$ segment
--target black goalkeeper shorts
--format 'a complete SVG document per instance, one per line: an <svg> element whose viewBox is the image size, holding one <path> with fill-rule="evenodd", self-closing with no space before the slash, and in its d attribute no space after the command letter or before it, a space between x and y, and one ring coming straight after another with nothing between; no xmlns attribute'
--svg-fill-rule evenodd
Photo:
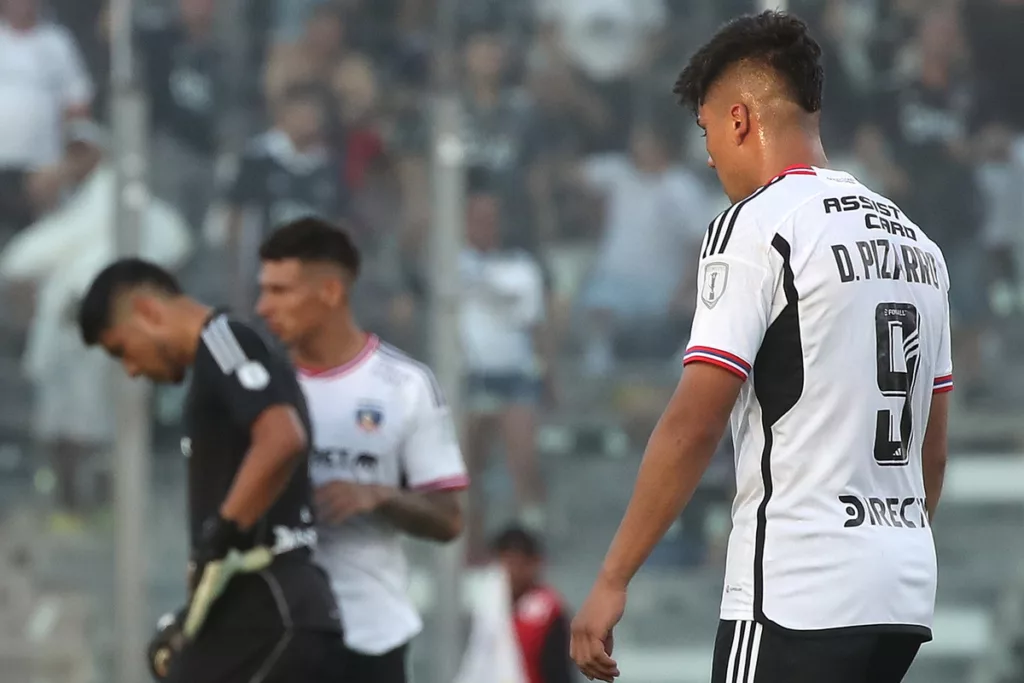
<svg viewBox="0 0 1024 683"><path fill-rule="evenodd" d="M925 638L922 634L884 632L842 631L826 634L804 634L746 621L721 621L716 638L713 664L712 683L900 683L904 678Z"/></svg>
<svg viewBox="0 0 1024 683"><path fill-rule="evenodd" d="M341 636L337 633L316 631L278 631L267 629L206 632L183 650L173 662L167 683L344 683L346 679L347 652Z"/></svg>
<svg viewBox="0 0 1024 683"><path fill-rule="evenodd" d="M407 683L407 646L403 645L388 652L377 655L368 655L350 650L345 683Z"/></svg>

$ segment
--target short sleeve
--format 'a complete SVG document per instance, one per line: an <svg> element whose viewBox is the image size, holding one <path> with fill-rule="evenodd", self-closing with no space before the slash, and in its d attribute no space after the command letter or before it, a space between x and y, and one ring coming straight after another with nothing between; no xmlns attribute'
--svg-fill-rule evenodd
<svg viewBox="0 0 1024 683"><path fill-rule="evenodd" d="M88 75L82 58L71 34L65 30L59 29L58 36L57 62L56 66L60 74L60 95L63 106L67 108L90 105L93 95L93 85Z"/></svg>
<svg viewBox="0 0 1024 683"><path fill-rule="evenodd" d="M411 490L426 491L459 490L468 487L469 481L449 407L444 400L433 374L425 367L419 366L410 389L410 424L401 448L401 463L406 484Z"/></svg>
<svg viewBox="0 0 1024 683"><path fill-rule="evenodd" d="M696 362L710 363L731 372L743 380L747 379L771 318L778 279L781 274L781 257L773 257L773 246L753 219L751 209L741 212L742 203L727 210L712 222L702 244L698 272L698 299L688 347L684 356L684 365Z"/></svg>
<svg viewBox="0 0 1024 683"><path fill-rule="evenodd" d="M935 368L935 376L933 382L933 393L941 393L952 391L954 386L953 379L953 369L951 347L950 314L950 308L947 287L946 297L943 308L943 316L941 334L937 354ZM946 268L943 263L943 271Z"/></svg>
<svg viewBox="0 0 1024 683"><path fill-rule="evenodd" d="M257 332L242 324L228 320L225 316L217 316L205 327L201 335L202 345L212 358L214 368L210 373L210 380L236 426L248 430L264 411L274 405L293 405L298 391L289 391L289 385L296 381L292 374L286 374L280 362L274 362L267 344Z"/></svg>

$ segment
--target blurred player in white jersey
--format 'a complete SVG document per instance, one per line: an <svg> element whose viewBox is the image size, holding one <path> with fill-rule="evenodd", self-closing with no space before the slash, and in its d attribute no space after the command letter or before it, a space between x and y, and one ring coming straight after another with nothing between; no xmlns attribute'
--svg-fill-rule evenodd
<svg viewBox="0 0 1024 683"><path fill-rule="evenodd" d="M931 525L941 491L946 458L947 391L952 388L946 266L938 247L892 202L845 173L829 170L819 137L822 81L821 51L801 21L785 13L768 12L731 21L695 54L674 88L706 134L709 159L733 205L712 222L703 243L698 273L698 303L680 384L649 441L634 494L592 592L573 625L571 654L586 675L610 682L619 672L611 654L611 629L623 615L628 582L690 498L729 421L735 446L737 488L712 676L713 683L891 683L901 682L922 644L931 638L937 563Z"/></svg>
<svg viewBox="0 0 1024 683"><path fill-rule="evenodd" d="M400 539L401 533L442 542L452 541L463 529L459 492L469 483L449 411L431 370L360 329L349 308L349 292L359 273L360 257L349 236L319 219L305 218L278 229L261 244L260 298L257 309L270 328L289 348L309 405L314 445L310 468L317 496L319 540L318 559L328 571L341 611L346 643L351 654L345 681L356 683L405 683L407 644L421 630L421 620L406 594L408 570Z"/></svg>

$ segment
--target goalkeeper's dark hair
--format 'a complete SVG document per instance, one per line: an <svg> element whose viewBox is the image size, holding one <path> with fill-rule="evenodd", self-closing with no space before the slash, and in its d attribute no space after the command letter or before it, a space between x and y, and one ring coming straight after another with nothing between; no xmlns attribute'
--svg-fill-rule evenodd
<svg viewBox="0 0 1024 683"><path fill-rule="evenodd" d="M544 556L543 544L538 536L524 528L519 526L509 526L495 536L491 543L491 549L493 553L514 552L532 558L539 558Z"/></svg>
<svg viewBox="0 0 1024 683"><path fill-rule="evenodd" d="M821 110L824 73L820 60L822 52L820 45L810 34L806 23L794 15L777 11L766 11L759 14L742 16L727 23L693 55L676 82L673 91L679 97L679 103L696 113L717 81L729 67L744 62L773 71L784 81L789 97L809 114Z"/></svg>
<svg viewBox="0 0 1024 683"><path fill-rule="evenodd" d="M338 266L349 273L353 279L358 277L361 266L361 256L351 237L343 230L322 219L314 217L304 217L286 224L276 230L267 237L260 246L259 253L261 261L280 261L290 259L295 259L305 263L326 263Z"/></svg>
<svg viewBox="0 0 1024 683"><path fill-rule="evenodd" d="M138 258L125 258L116 261L104 268L94 279L79 305L78 324L83 342L88 346L96 345L102 335L112 324L114 305L118 297L127 292L135 289L144 288L171 296L182 295L182 290L177 280L170 272L151 262Z"/></svg>

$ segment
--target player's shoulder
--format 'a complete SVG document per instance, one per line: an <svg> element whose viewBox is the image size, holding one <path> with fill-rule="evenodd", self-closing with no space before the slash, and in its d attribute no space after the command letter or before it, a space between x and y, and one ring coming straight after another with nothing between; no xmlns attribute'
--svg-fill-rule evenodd
<svg viewBox="0 0 1024 683"><path fill-rule="evenodd" d="M375 358L376 362L373 372L377 378L391 383L413 400L427 399L435 406L444 405L444 399L435 375L429 367L401 350L385 342L380 342L376 350Z"/></svg>
<svg viewBox="0 0 1024 683"><path fill-rule="evenodd" d="M702 257L764 253L786 248L803 217L817 205L817 199L841 192L858 193L869 192L855 177L845 172L808 166L795 166L785 170L745 198L733 204L716 216L709 225L702 247ZM816 214L812 222L820 228L820 219Z"/></svg>
<svg viewBox="0 0 1024 683"><path fill-rule="evenodd" d="M822 191L818 193L821 202L810 205L807 220L820 225L822 209L826 216L831 215L838 216L846 212L857 210L869 212L886 230L888 225L895 224L897 234L908 228L915 241L928 248L930 252L942 256L940 247L927 235L926 231L893 200L884 194L864 184L850 174L842 171L818 169L818 177L823 181L819 185Z"/></svg>
<svg viewBox="0 0 1024 683"><path fill-rule="evenodd" d="M749 258L753 255L768 250L777 227L791 210L793 197L791 193L780 190L781 185L792 173L784 172L743 199L732 204L717 215L709 224L701 248L701 258L731 256L739 258Z"/></svg>
<svg viewBox="0 0 1024 683"><path fill-rule="evenodd" d="M252 326L224 312L216 312L206 323L200 332L200 347L223 374L230 374L255 361L262 362L273 353L273 346L267 338Z"/></svg>

